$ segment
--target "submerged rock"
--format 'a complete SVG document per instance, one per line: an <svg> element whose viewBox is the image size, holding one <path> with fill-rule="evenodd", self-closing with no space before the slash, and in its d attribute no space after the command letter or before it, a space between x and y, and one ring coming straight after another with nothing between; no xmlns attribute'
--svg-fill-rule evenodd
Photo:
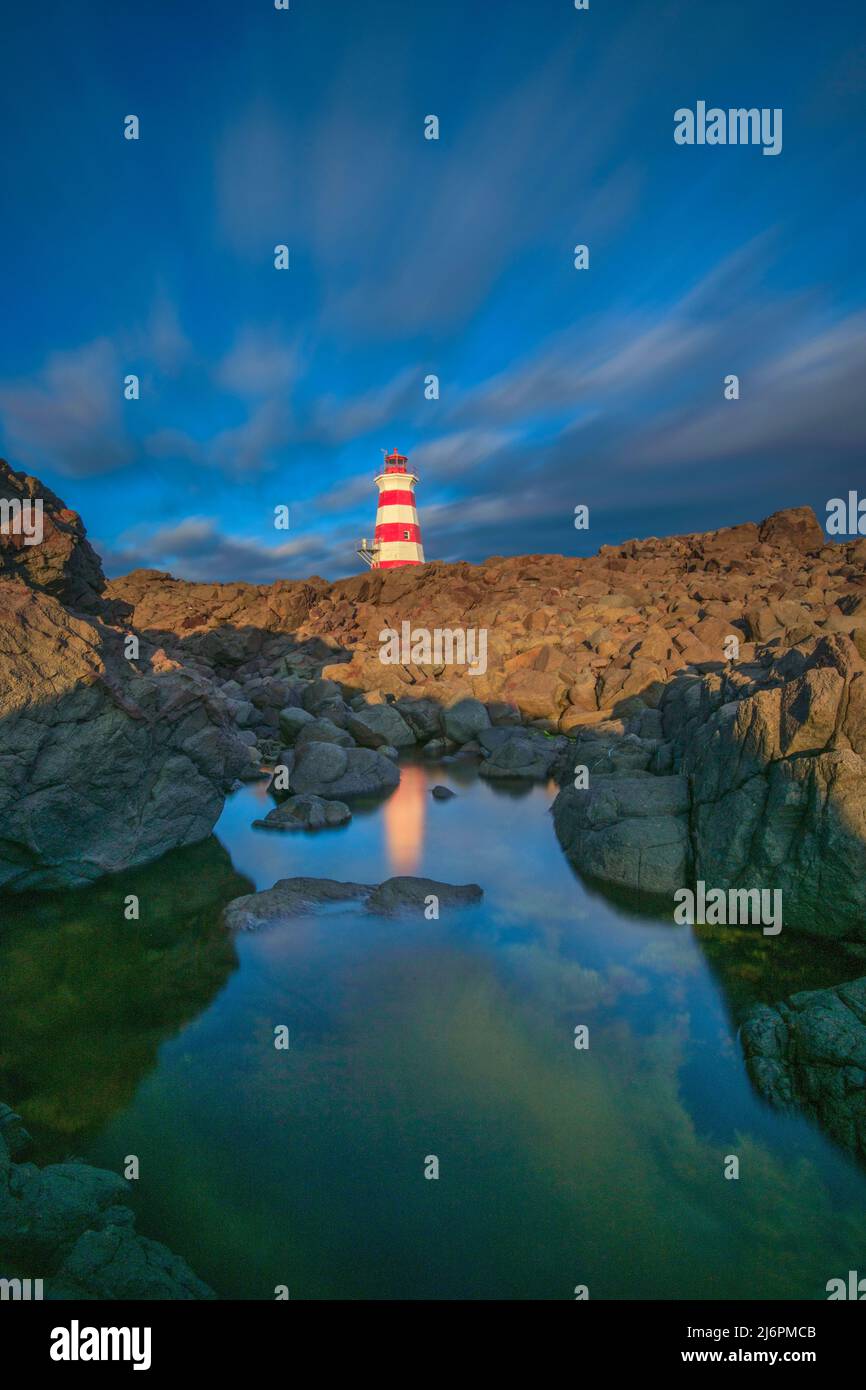
<svg viewBox="0 0 866 1390"><path fill-rule="evenodd" d="M49 1294L54 1299L155 1300L189 1301L215 1299L215 1293L196 1276L186 1262L161 1243L136 1234L129 1224L105 1224L102 1229L87 1231L80 1237L49 1282Z"/></svg>
<svg viewBox="0 0 866 1390"><path fill-rule="evenodd" d="M800 992L774 1005L761 1005L752 1010L741 1027L741 1039L749 1074L760 1093L776 1107L798 1109L814 1118L842 1145L866 1159L866 977L829 989Z"/></svg>
<svg viewBox="0 0 866 1390"><path fill-rule="evenodd" d="M11 1110L8 1105L0 1103L0 1140L5 1141L11 1159L17 1160L25 1156L32 1146L32 1137L24 1126L21 1117Z"/></svg>
<svg viewBox="0 0 866 1390"><path fill-rule="evenodd" d="M130 1210L131 1185L114 1173L80 1162L57 1163L40 1168L34 1163L14 1163L4 1136L0 1131L0 1263L43 1270L47 1295L52 1298L117 1299L206 1299L215 1297L212 1290L196 1277L185 1261L161 1244L136 1234L134 1213Z"/></svg>
<svg viewBox="0 0 866 1390"><path fill-rule="evenodd" d="M303 915L322 907L336 904L363 903L372 890L366 885L349 882L345 883L323 878L296 877L280 880L270 889L240 897L227 905L223 913L223 922L230 930L253 930Z"/></svg>

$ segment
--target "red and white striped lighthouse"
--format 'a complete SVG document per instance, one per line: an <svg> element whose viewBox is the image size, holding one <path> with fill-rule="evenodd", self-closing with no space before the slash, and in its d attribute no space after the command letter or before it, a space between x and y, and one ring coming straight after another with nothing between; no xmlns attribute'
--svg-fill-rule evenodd
<svg viewBox="0 0 866 1390"><path fill-rule="evenodd" d="M374 539L371 547L365 538L358 549L359 556L372 568L388 568L425 563L414 490L419 478L407 468L408 459L394 451L385 455L383 471L376 476L375 483L379 490Z"/></svg>

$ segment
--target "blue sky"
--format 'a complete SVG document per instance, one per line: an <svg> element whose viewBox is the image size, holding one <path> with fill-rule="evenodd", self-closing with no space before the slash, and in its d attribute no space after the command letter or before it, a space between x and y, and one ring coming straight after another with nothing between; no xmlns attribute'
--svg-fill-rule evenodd
<svg viewBox="0 0 866 1390"><path fill-rule="evenodd" d="M14 467L36 473L83 516L111 574L148 564L193 579L253 579L356 573L355 539L372 531L379 449L398 446L420 471L419 504L427 558L480 560L491 554L588 551L626 537L715 528L809 501L823 515L826 499L864 482L866 336L864 300L866 9L859 3L794 0L596 0L582 13L568 0L293 0L287 13L265 0L72 5L50 0L6 17L0 164L4 331L0 337L0 451ZM783 108L783 153L768 158L756 147L676 146L673 111L697 104ZM725 374L740 375L741 400L723 400ZM140 375L141 400L123 400L126 373ZM590 270L573 269L574 244L590 245ZM273 509L290 506L291 531L274 531ZM290 246L291 269L274 270L275 244ZM576 504L590 506L590 531L574 531ZM139 115L140 140L123 139L125 115ZM440 376L440 400L424 399L427 374ZM426 115L439 116L440 140L424 140Z"/></svg>

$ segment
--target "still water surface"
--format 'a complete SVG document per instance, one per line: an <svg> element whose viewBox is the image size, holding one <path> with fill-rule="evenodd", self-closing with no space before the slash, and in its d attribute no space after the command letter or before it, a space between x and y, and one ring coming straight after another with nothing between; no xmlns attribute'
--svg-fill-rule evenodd
<svg viewBox="0 0 866 1390"><path fill-rule="evenodd" d="M576 1284L588 1284L591 1298L822 1298L827 1280L866 1267L866 1174L803 1118L778 1116L757 1098L744 1071L735 1028L750 1003L863 974L862 965L786 934L770 939L750 931L695 929L632 914L584 888L558 849L549 812L551 787L508 794L477 778L473 768L409 765L392 799L336 831L282 836L250 827L269 805L263 784L246 788L229 800L212 841L81 893L6 900L0 943L0 1094L25 1116L45 1159L73 1153L120 1171L128 1154L139 1155L138 1228L175 1248L222 1296L265 1300L286 1284L293 1298L571 1298ZM383 920L345 909L230 939L220 926L220 908L233 897L298 873L371 883L405 872L483 885L484 905L428 920ZM141 896L141 923L124 922L122 904L129 892ZM441 804L429 796L435 782L450 784L459 795ZM273 1029L290 1028L291 1050L274 1050ZM722 1176L728 1154L740 1156L740 1181ZM590 1026L589 1051L573 1048L578 1023ZM437 1155L440 1180L424 1180L425 1157Z"/></svg>

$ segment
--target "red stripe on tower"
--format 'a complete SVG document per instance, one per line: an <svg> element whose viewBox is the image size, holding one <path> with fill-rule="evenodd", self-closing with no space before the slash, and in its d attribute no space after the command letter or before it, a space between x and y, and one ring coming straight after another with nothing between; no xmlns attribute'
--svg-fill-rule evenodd
<svg viewBox="0 0 866 1390"><path fill-rule="evenodd" d="M379 493L373 545L369 546L365 539L357 552L372 568L388 568L425 563L414 490L419 478L407 468L408 459L394 451L385 457L384 470L374 478Z"/></svg>

